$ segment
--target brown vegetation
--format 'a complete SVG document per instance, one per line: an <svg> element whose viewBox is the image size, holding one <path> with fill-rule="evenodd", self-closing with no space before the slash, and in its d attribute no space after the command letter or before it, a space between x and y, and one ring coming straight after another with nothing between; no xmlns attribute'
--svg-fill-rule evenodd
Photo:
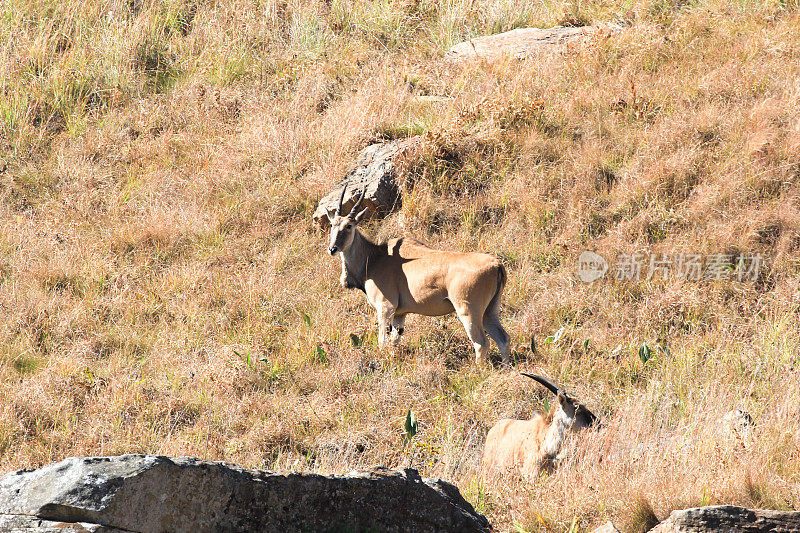
<svg viewBox="0 0 800 533"><path fill-rule="evenodd" d="M393 1L137 1L43 2L22 0L0 7L0 469L36 466L68 456L145 452L228 460L252 467L338 472L372 464L409 465L456 483L499 530L580 530L613 518L639 527L679 506L704 503L750 503L797 510L800 467L800 262L800 111L800 13L794 0L747 2L642 0L631 2ZM550 376L605 418L605 426L582 437L569 461L533 482L510 478L483 484L478 469L485 431L500 417L528 417L542 402L513 370L480 369L469 360L470 345L455 318L410 320L405 351L389 355L377 350L372 314L361 294L338 287L339 262L325 254L326 237L309 223L316 201L338 179L366 142L423 133L421 149L408 162L402 211L366 230L380 239L407 233L441 249L497 251L509 266L503 321L517 345L537 336L538 354L517 350L517 368ZM763 254L770 265L755 281L651 279L581 283L574 275L575 258L587 248L604 254L660 253ZM558 58L456 67L440 59L448 46L466 37L531 25L615 20L631 23L618 37L597 39ZM719 418L735 406L750 411L756 423L749 446L720 439ZM417 436L404 440L403 422L410 408L420 422Z"/></svg>

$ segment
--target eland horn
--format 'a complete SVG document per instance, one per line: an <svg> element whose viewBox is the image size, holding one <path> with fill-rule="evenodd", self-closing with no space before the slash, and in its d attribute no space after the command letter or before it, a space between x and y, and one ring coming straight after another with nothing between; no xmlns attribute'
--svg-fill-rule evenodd
<svg viewBox="0 0 800 533"><path fill-rule="evenodd" d="M366 194L366 186L361 192L357 200L351 209L349 216L353 216L357 211L363 200Z"/></svg>
<svg viewBox="0 0 800 533"><path fill-rule="evenodd" d="M534 380L542 385L549 390L555 395L558 395L560 388L556 385L547 379L542 376L524 373L520 373L523 375Z"/></svg>
<svg viewBox="0 0 800 533"><path fill-rule="evenodd" d="M342 191L335 213L337 216L341 214L340 213L342 207L345 194L347 189L348 183L346 182L345 181Z"/></svg>

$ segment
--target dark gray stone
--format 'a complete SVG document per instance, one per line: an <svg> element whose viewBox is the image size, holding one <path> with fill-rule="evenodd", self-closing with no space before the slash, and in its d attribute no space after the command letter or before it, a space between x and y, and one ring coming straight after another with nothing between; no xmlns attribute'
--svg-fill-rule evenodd
<svg viewBox="0 0 800 533"><path fill-rule="evenodd" d="M416 138L411 138L370 145L361 152L354 166L338 184L325 196L321 199L312 219L324 229L330 226L327 214L336 210L343 188L347 187L343 203L342 213L347 214L362 191L366 190L365 198L360 208L368 208L367 217L371 217L377 214L385 214L400 206L400 189L397 179L397 171L395 158L417 143Z"/></svg>
<svg viewBox="0 0 800 533"><path fill-rule="evenodd" d="M790 512L766 510L754 510L733 506L722 505L695 508L673 511L669 518L651 530L651 533L684 533L707 532L734 532L751 533L774 532L800 532L800 512Z"/></svg>
<svg viewBox="0 0 800 533"><path fill-rule="evenodd" d="M125 455L120 457L72 458L34 470L9 473L0 479L0 531L51 531L59 527L67 531L95 531L101 533L124 531L146 532L313 531L489 531L488 522L465 501L456 487L443 481L422 479L415 470L394 471L386 469L332 476L297 473L277 473L249 470L227 463L202 461L197 459L139 455Z"/></svg>

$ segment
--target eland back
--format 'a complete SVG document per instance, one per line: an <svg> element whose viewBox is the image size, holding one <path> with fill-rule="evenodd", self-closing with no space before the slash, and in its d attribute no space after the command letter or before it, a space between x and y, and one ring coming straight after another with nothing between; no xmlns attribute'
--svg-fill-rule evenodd
<svg viewBox="0 0 800 533"><path fill-rule="evenodd" d="M508 362L510 337L503 328L499 320L501 294L506 281L506 269L496 257L483 253L464 253L434 249L414 239L398 238L378 245L362 235L356 227L368 210L357 211L365 195L364 190L347 216L340 213L345 192L345 187L336 210L328 212L331 228L329 251L331 255L340 254L342 263L341 284L346 288L356 288L363 291L377 315L379 346L384 347L388 340L397 345L404 329L405 316L410 313L429 316L440 316L456 312L474 346L477 363L488 362L488 334L499 347L504 365Z"/></svg>

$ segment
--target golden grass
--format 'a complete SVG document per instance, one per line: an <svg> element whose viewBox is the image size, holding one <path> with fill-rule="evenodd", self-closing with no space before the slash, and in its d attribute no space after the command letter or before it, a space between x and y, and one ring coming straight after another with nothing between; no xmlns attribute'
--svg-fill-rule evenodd
<svg viewBox="0 0 800 533"><path fill-rule="evenodd" d="M798 510L800 499L800 345L798 341L800 125L798 107L800 19L794 2L619 2L530 4L510 1L258 2L152 2L10 2L0 8L0 330L0 468L32 467L68 456L146 452L232 461L251 467L340 472L372 465L409 466L453 482L501 530L582 530L610 519L631 531L684 505L728 503ZM376 349L374 318L362 295L338 286L338 262L324 254L325 238L309 221L315 205L365 143L420 132L427 140L409 162L403 210L366 230L381 238L407 232L436 246L498 252L510 265L504 319L517 346L537 337L537 355L518 348L516 370L479 369L470 362L470 347L456 319L411 318L404 350L384 354ZM603 427L574 442L573 456L554 473L535 480L482 479L478 467L484 433L500 416L526 417L549 400L515 371L535 371L555 379L605 418ZM763 253L770 267L755 283L661 280L583 284L573 275L576 257L587 248L612 258L619 253ZM632 24L624 33L571 49L563 60L454 67L440 59L444 49L464 38L521 26L616 19ZM718 419L735 406L748 410L757 422L750 446L725 438ZM408 445L402 423L413 408L420 430ZM636 354L642 342L661 348L645 363ZM542 341L563 326L563 336L554 344ZM421 103L415 94L448 97Z"/></svg>

